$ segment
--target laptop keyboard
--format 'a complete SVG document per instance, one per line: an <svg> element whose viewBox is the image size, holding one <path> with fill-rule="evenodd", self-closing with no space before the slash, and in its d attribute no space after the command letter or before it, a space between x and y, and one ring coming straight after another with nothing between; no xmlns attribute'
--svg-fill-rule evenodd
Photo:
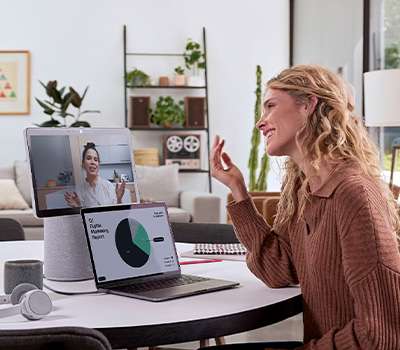
<svg viewBox="0 0 400 350"><path fill-rule="evenodd" d="M179 277L169 278L156 281L152 281L140 283L132 285L123 286L117 287L113 287L112 290L119 291L129 293L136 293L143 292L172 287L191 284L206 281L210 279L197 276L186 275L182 275Z"/></svg>

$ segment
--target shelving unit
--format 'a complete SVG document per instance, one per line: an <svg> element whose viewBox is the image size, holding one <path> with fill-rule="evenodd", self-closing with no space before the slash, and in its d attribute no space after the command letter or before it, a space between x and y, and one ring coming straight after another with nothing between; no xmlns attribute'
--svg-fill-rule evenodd
<svg viewBox="0 0 400 350"><path fill-rule="evenodd" d="M138 90L142 89L155 90L159 89L180 90L204 90L205 94L205 127L198 128L194 127L185 127L179 128L175 127L171 128L153 127L130 127L129 129L135 132L162 132L160 133L175 131L198 131L205 132L206 136L206 151L207 169L180 169L180 173L203 173L208 175L208 189L210 193L212 189L211 175L209 165L210 142L209 123L209 111L208 88L207 61L206 38L206 31L204 27L202 33L203 45L205 64L204 72L205 86L161 86L157 85L145 86L133 86L128 84L126 78L128 70L127 65L127 58L130 56L138 56L177 57L184 57L183 53L144 52L128 52L127 47L127 28L125 24L123 28L124 80L124 91L125 113L125 126L128 127L128 104L129 90L132 89Z"/></svg>

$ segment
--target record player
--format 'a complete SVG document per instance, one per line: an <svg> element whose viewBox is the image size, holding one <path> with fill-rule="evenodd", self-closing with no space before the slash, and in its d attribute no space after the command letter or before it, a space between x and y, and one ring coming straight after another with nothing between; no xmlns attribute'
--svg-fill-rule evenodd
<svg viewBox="0 0 400 350"><path fill-rule="evenodd" d="M173 164L179 164L180 169L201 169L200 151L201 147L200 135L190 134L181 134L179 135L171 135L165 136L164 143L164 160L166 165Z"/></svg>

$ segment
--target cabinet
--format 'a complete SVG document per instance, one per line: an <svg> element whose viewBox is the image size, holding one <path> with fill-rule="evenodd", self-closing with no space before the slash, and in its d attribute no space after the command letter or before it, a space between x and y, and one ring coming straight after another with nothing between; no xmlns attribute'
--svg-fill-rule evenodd
<svg viewBox="0 0 400 350"><path fill-rule="evenodd" d="M169 59L184 59L184 53L149 52L127 51L127 28L125 25L123 29L124 83L125 113L125 127L129 127L134 134L134 139L136 134L150 133L158 136L158 148L165 151L160 151L163 164L168 163L178 163L182 166L197 166L198 163L189 161L182 164L183 160L168 159L166 163L164 155L169 154L170 150L176 153L178 149L182 149L181 158L187 158L187 151L196 151L197 145L201 145L200 156L200 168L180 168L180 173L190 173L205 174L208 178L208 189L211 193L212 185L209 164L210 142L209 115L208 83L207 68L206 31L204 27L202 33L202 44L205 64L204 69L204 86L178 86L174 85L162 86L154 84L139 87L128 84L127 79L128 68L139 67L134 59L153 60L155 65L158 62L165 64ZM143 103L148 106L151 99L155 100L160 93L164 96L181 96L185 97L185 122L183 127L156 127L150 124L146 124L144 118L134 124L130 123L130 114L132 106L136 104L138 110L148 107L138 106L138 104ZM204 118L199 118L199 112L203 114ZM135 142L135 147L140 147L141 145ZM134 45L129 41L130 48ZM204 101L202 106L200 101Z"/></svg>

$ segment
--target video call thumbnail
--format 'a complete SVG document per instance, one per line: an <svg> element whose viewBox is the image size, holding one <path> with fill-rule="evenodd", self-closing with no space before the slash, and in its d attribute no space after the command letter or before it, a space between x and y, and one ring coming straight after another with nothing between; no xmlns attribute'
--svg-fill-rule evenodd
<svg viewBox="0 0 400 350"><path fill-rule="evenodd" d="M94 132L92 133L60 135L32 135L30 139L30 155L33 178L33 187L36 192L37 206L39 210L88 207L95 206L137 202L136 183L132 166L130 143L128 139L121 138L121 134L102 134Z"/></svg>

